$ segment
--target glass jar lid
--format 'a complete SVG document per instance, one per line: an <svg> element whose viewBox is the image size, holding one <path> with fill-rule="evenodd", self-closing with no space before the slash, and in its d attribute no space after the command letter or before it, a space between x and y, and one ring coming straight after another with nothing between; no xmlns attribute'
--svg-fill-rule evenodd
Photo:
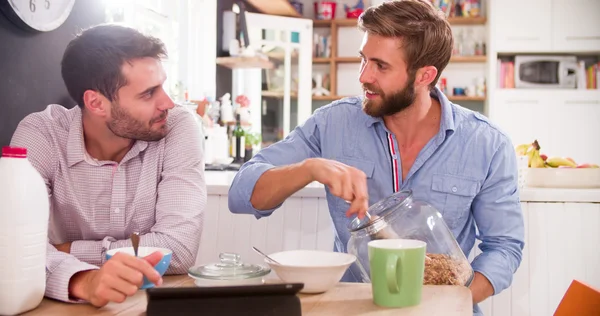
<svg viewBox="0 0 600 316"><path fill-rule="evenodd" d="M387 217L391 216L398 208L409 203L412 195L412 190L406 190L397 192L377 202L369 207L368 212L369 216L365 216L362 220L357 217L351 221L347 228L351 231L358 231L370 225L377 225L377 223L383 221ZM370 219L374 217L377 219Z"/></svg>
<svg viewBox="0 0 600 316"><path fill-rule="evenodd" d="M216 280L231 280L246 279L264 276L270 273L271 269L260 265L248 264L241 262L241 257L239 254L231 253L221 253L219 256L221 262L204 265L196 266L189 269L188 272L192 277Z"/></svg>

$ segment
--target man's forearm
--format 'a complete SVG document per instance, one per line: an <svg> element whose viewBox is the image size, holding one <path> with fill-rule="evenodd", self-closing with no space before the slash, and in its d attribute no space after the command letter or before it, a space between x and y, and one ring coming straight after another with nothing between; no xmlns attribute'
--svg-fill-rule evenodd
<svg viewBox="0 0 600 316"><path fill-rule="evenodd" d="M475 272L473 281L470 286L470 289L472 293L473 303L477 304L483 301L489 297L493 295L494 291L493 287L489 280L482 274L478 272Z"/></svg>
<svg viewBox="0 0 600 316"><path fill-rule="evenodd" d="M312 177L308 171L311 160L309 159L296 164L274 168L267 171L262 174L256 183L250 201L253 207L259 210L269 210L284 202L287 198L313 181Z"/></svg>

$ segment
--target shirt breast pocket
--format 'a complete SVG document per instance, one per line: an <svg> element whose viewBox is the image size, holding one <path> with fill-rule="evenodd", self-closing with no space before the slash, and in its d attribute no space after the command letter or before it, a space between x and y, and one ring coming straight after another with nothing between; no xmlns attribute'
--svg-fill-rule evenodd
<svg viewBox="0 0 600 316"><path fill-rule="evenodd" d="M433 174L432 189L434 196L434 200L438 201L441 207L439 210L442 214L445 221L451 229L457 228L460 223L464 222L470 211L471 204L479 189L479 181L472 179L454 175L447 175Z"/></svg>

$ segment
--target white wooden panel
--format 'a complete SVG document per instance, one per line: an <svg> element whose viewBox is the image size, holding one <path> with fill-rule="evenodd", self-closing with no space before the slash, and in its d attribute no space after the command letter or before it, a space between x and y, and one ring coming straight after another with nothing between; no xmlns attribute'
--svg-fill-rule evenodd
<svg viewBox="0 0 600 316"><path fill-rule="evenodd" d="M600 216L600 204L591 204L585 203L579 205L581 212L582 233L583 239L580 241L581 245L581 251L585 265L585 281L592 286L596 288L600 288Z"/></svg>
<svg viewBox="0 0 600 316"><path fill-rule="evenodd" d="M236 235L234 229L234 214L228 211L228 201L227 196L220 196L218 212L218 222L215 224L218 230L216 236L217 241L216 252L212 254L211 258L208 258L209 262L217 262L219 259L219 253L224 252L239 252L239 248L236 245Z"/></svg>
<svg viewBox="0 0 600 316"><path fill-rule="evenodd" d="M492 31L491 36L492 44L498 52L530 52L551 51L551 2L544 0L530 0L526 1L518 0L505 0L501 1L493 0L489 2L491 6L489 11L491 17L489 25Z"/></svg>
<svg viewBox="0 0 600 316"><path fill-rule="evenodd" d="M513 282L510 288L512 297L511 307L512 309L511 313L507 313L506 315L519 316L530 316L530 303L529 305L530 295L529 276L530 268L529 263L530 259L529 250L530 252L529 233L529 214L528 203L521 203L524 221L525 235L525 243L522 255L521 263L513 278Z"/></svg>
<svg viewBox="0 0 600 316"><path fill-rule="evenodd" d="M252 217L251 230L250 235L251 245L256 247L262 251L266 251L267 240L268 222L268 218L264 218L256 219L253 215ZM244 261L248 260L248 262L255 263L263 263L263 257L255 252L251 250L251 255L247 259L243 259Z"/></svg>
<svg viewBox="0 0 600 316"><path fill-rule="evenodd" d="M300 214L301 216L301 228L300 234L299 249L317 249L317 243L318 213L318 200L313 198L302 198L302 202Z"/></svg>
<svg viewBox="0 0 600 316"><path fill-rule="evenodd" d="M548 312L553 313L557 306L568 285L565 287L567 264L573 258L566 258L568 245L565 238L572 232L572 228L567 225L567 220L563 203L557 203L555 204L547 204L548 208L544 211L546 215L546 222L547 226L544 228L547 238L547 252L548 258L547 262L548 274ZM569 216L575 216L574 212Z"/></svg>
<svg viewBox="0 0 600 316"><path fill-rule="evenodd" d="M334 250L334 230L326 199L318 199L318 212L317 235L317 249L322 250Z"/></svg>
<svg viewBox="0 0 600 316"><path fill-rule="evenodd" d="M252 250L251 238L253 232L250 232L254 229L253 224L257 224L257 220L253 215L245 214L232 214L233 225L233 229L232 233L234 238L233 242L234 246L230 252L235 252L239 254L243 262L250 262L257 263L252 261L253 259L257 259L262 263L262 259ZM226 198L224 195L222 198Z"/></svg>
<svg viewBox="0 0 600 316"><path fill-rule="evenodd" d="M551 315L548 305L549 285L548 258L547 226L548 228L547 220L553 210L562 207L560 204L546 203L532 203L528 205L529 217L529 246L530 286L530 305L531 315L534 316L540 315L541 316Z"/></svg>
<svg viewBox="0 0 600 316"><path fill-rule="evenodd" d="M591 51L595 52L600 51L600 19L598 19L600 11L600 1L596 0L552 0L552 47L554 51L562 52Z"/></svg>
<svg viewBox="0 0 600 316"><path fill-rule="evenodd" d="M277 210L273 214L268 217L268 221L266 235L266 248L262 251L268 254L277 252L282 251L284 246L283 239L285 214L287 210L287 201Z"/></svg>
<svg viewBox="0 0 600 316"><path fill-rule="evenodd" d="M571 157L579 163L592 163L600 160L600 146L586 146L581 144L598 144L597 135L600 135L600 124L596 124L600 119L600 95L597 91L591 90L572 94L567 91L550 91L536 90L532 92L516 89L497 91L490 108L490 119L508 134L514 144L530 143L537 138L541 147L541 153L553 156Z"/></svg>
<svg viewBox="0 0 600 316"><path fill-rule="evenodd" d="M293 198L289 198L286 202L286 210L284 215L283 248L285 250L292 250L299 249L300 243L301 230L302 198L297 197Z"/></svg>
<svg viewBox="0 0 600 316"><path fill-rule="evenodd" d="M218 217L220 208L220 200L221 196L215 195L208 195L206 208L204 214L204 221L201 239L199 249L196 260L196 264L206 263L216 259L212 257L217 250L217 239L218 229L217 224L219 221Z"/></svg>

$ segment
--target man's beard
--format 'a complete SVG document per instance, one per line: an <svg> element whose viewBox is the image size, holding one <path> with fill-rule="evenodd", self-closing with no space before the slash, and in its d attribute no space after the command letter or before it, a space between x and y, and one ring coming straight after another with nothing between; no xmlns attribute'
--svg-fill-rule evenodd
<svg viewBox="0 0 600 316"><path fill-rule="evenodd" d="M147 126L141 121L134 118L116 102L112 102L111 105L111 120L106 123L109 130L117 136L128 139L146 141L157 141L165 137L168 131L165 123L159 130L152 130L151 127L155 122L163 120L167 117L167 111L165 111L158 117L152 119Z"/></svg>
<svg viewBox="0 0 600 316"><path fill-rule="evenodd" d="M381 100L370 100L366 98L363 99L363 109L365 113L373 117L380 117L392 115L400 112L404 110L414 103L416 97L414 89L414 78L410 78L404 88L388 96L382 91L376 89L368 84L363 84L363 90L368 90L378 94Z"/></svg>

